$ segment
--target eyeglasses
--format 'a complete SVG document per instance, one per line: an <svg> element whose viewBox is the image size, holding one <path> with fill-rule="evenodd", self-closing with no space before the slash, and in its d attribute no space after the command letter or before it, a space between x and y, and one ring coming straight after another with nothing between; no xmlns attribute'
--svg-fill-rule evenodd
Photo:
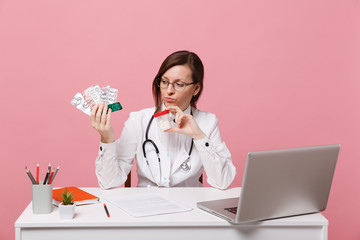
<svg viewBox="0 0 360 240"><path fill-rule="evenodd" d="M167 79L157 78L156 83L157 81L157 86L158 86L163 89L168 88L169 84L171 84L175 90L179 92L184 90L186 87L187 86L194 84L196 83L194 82L190 83L186 83L181 81L177 81L172 83L166 80Z"/></svg>

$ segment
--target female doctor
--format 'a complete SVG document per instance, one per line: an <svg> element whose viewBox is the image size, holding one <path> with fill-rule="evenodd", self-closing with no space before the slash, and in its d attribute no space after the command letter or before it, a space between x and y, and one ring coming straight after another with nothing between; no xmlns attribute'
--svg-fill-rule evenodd
<svg viewBox="0 0 360 240"><path fill-rule="evenodd" d="M125 182L132 167L134 158L136 159L138 180L138 187L156 186L173 187L198 187L203 185L199 182L199 178L205 169L208 183L215 188L226 189L234 179L236 171L231 158L230 152L221 138L218 126L218 120L214 114L197 110L196 105L203 88L204 67L200 59L195 53L187 51L178 51L168 56L162 64L153 81L152 88L155 103L155 107L144 109L130 114L129 118L126 122L120 138L115 140L113 128L111 126L111 109L107 112L107 106L103 104L96 105L92 108L91 121L91 126L100 133L101 139L98 155L95 162L96 168L96 174L101 188L106 189L120 186ZM174 127L162 132L153 118L154 113L164 110L170 110Z"/></svg>

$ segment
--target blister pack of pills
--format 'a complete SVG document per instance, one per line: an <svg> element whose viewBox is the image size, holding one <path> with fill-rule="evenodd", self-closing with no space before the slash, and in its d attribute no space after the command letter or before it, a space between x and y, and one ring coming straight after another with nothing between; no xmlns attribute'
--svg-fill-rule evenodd
<svg viewBox="0 0 360 240"><path fill-rule="evenodd" d="M104 87L102 88L101 89L99 85L93 85L80 93L76 93L72 100L71 99L71 104L73 105L88 115L91 116L91 108L96 104L102 103L111 104L115 103L117 98L118 92L118 90L109 86Z"/></svg>
<svg viewBox="0 0 360 240"><path fill-rule="evenodd" d="M103 87L102 90L100 98L102 102L105 102L109 104L115 103L117 98L118 90L113 88L110 88L110 86L106 86L108 87Z"/></svg>

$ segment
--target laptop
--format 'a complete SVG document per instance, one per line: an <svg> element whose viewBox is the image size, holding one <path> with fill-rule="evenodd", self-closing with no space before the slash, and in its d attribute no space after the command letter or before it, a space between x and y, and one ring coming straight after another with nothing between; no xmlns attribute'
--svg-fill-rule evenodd
<svg viewBox="0 0 360 240"><path fill-rule="evenodd" d="M240 196L236 198L225 199L201 202L197 203L198 208L225 219L232 223L238 224L242 223L286 217L319 212L325 210L327 203L338 155L340 149L340 145L329 145L266 151L252 152L248 153L247 159Z"/></svg>

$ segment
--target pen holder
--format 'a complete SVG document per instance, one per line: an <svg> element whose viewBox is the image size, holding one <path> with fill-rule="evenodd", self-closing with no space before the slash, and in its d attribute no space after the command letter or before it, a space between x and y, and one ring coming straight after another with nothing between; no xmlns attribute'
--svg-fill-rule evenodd
<svg viewBox="0 0 360 240"><path fill-rule="evenodd" d="M33 213L36 214L47 214L52 212L52 190L53 188L52 184L47 184L43 185L43 181L39 181L39 184L33 184L32 187L32 205Z"/></svg>

